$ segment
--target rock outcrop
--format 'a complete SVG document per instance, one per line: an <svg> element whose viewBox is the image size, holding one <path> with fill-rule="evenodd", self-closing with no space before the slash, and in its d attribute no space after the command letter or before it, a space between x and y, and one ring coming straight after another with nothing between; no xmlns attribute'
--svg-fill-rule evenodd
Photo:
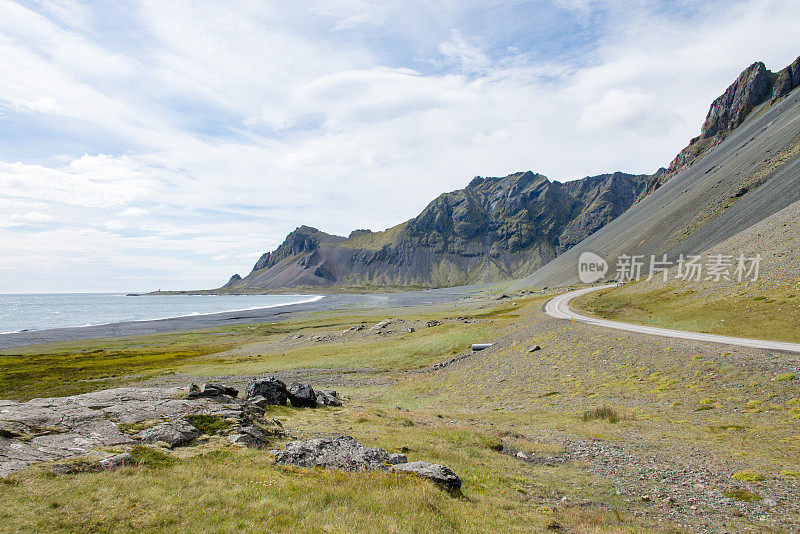
<svg viewBox="0 0 800 534"><path fill-rule="evenodd" d="M74 396L38 399L22 402L0 400L0 477L40 462L55 462L86 456L96 468L121 466L129 461L125 450L109 453L109 449L126 449L135 445L150 444L174 447L184 445L201 437L204 431L191 422L201 417L208 421L221 421L219 433L249 436L233 442L260 447L276 436L283 435L279 424L263 417L264 411L248 402L226 395L188 397L184 388L119 388Z"/></svg>
<svg viewBox="0 0 800 534"><path fill-rule="evenodd" d="M288 400L293 407L302 408L310 408L328 406L342 406L342 401L336 391L315 390L311 385L293 382L288 388L284 382L273 376L255 378L251 380L246 389L245 398L249 403L263 408L269 405L285 406Z"/></svg>
<svg viewBox="0 0 800 534"><path fill-rule="evenodd" d="M246 399L252 399L256 397L261 397L265 400L266 404L275 405L285 405L288 397L288 390L285 384L274 376L270 376L265 378L256 378L250 381L246 389L245 396Z"/></svg>
<svg viewBox="0 0 800 534"><path fill-rule="evenodd" d="M695 164L704 154L724 140L728 133L742 124L753 110L762 105L768 106L783 98L800 85L800 56L794 62L777 73L773 73L767 69L763 62L755 62L742 72L734 83L729 86L723 94L713 101L701 129L700 135L692 139L687 147L676 156L665 171L653 174L641 195L641 199L651 193L681 171Z"/></svg>
<svg viewBox="0 0 800 534"><path fill-rule="evenodd" d="M422 461L414 461L416 462L404 463L394 465L391 469L396 472L409 472L421 477L426 478L451 489L458 489L462 486L462 481L452 470L445 466Z"/></svg>
<svg viewBox="0 0 800 534"><path fill-rule="evenodd" d="M430 480L448 489L459 489L463 481L448 467L423 461L407 462L407 457L403 454L391 454L378 447L367 448L351 436L338 436L329 438L317 438L305 441L294 441L287 444L284 450L272 450L278 464L306 467L334 468L352 471L383 471L408 472Z"/></svg>
<svg viewBox="0 0 800 534"><path fill-rule="evenodd" d="M527 276L620 216L634 203L652 192L681 171L691 167L757 110L767 107L784 98L800 85L800 62L799 58L776 74L769 71L762 62L756 62L743 71L734 83L712 103L699 135L673 159L669 166L649 175L632 175L619 172L588 177L563 184L531 171L490 178L476 177L465 188L439 195L416 217L384 231L354 230L346 237L332 235L303 225L292 232L276 250L262 255L245 278L233 277L220 291L255 291L290 287L367 286L400 286L437 287L490 282Z"/></svg>
<svg viewBox="0 0 800 534"><path fill-rule="evenodd" d="M272 451L276 457L276 462L280 464L310 467L337 468L352 471L379 470L385 470L390 456L385 450L375 447L365 447L355 439L349 436L338 436L330 438L318 438L305 441L295 441L288 443L283 450Z"/></svg>

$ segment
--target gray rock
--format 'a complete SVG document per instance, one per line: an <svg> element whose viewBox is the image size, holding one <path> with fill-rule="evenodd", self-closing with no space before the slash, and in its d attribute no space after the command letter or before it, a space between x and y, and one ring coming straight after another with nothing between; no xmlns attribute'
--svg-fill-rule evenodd
<svg viewBox="0 0 800 534"><path fill-rule="evenodd" d="M342 402L335 391L327 391L319 390L315 392L316 394L316 401L318 406L341 406Z"/></svg>
<svg viewBox="0 0 800 534"><path fill-rule="evenodd" d="M263 409L270 405L269 401L263 396L260 395L247 399L247 404Z"/></svg>
<svg viewBox="0 0 800 534"><path fill-rule="evenodd" d="M407 456L405 454L397 453L390 453L388 459L386 463L393 465L403 464L408 462Z"/></svg>
<svg viewBox="0 0 800 534"><path fill-rule="evenodd" d="M246 389L245 394L245 399L250 399L258 396L262 397L271 405L285 405L288 397L288 391L285 383L272 376L265 378L259 378L251 380Z"/></svg>
<svg viewBox="0 0 800 534"><path fill-rule="evenodd" d="M392 324L392 320L388 319L383 321L382 321L372 326L369 330L372 331L379 331L384 329L388 326Z"/></svg>
<svg viewBox="0 0 800 534"><path fill-rule="evenodd" d="M446 466L420 461L393 465L392 470L398 472L409 472L421 477L429 479L450 489L459 489L462 484L461 479L451 470Z"/></svg>
<svg viewBox="0 0 800 534"><path fill-rule="evenodd" d="M425 327L429 328L432 327L438 326L442 324L440 321L436 320L430 320L425 323Z"/></svg>
<svg viewBox="0 0 800 534"><path fill-rule="evenodd" d="M308 407L312 408L317 406L317 399L316 394L311 386L307 384L300 384L296 382L291 384L288 390L288 397L293 407Z"/></svg>
<svg viewBox="0 0 800 534"><path fill-rule="evenodd" d="M133 456L129 453L125 452L125 453L118 454L104 459L99 461L99 466L104 469L115 468L124 466L133 465L134 461Z"/></svg>
<svg viewBox="0 0 800 534"><path fill-rule="evenodd" d="M262 420L262 415L250 405L233 399L226 395L186 397L186 388L116 388L76 396L36 399L26 402L0 401L0 478L40 462L56 462L72 459L77 461L56 469L87 469L92 467L85 464L93 453L108 447L137 443L131 436L121 431L120 425L157 424L141 431L135 437L142 441L154 443L160 440L173 447L187 442L197 436L197 430L184 419L187 414L202 414L223 417L246 427L255 423L269 436L282 432L279 423ZM107 457L107 452L91 458L95 469L97 463ZM234 424L233 432L246 433L238 429L238 424Z"/></svg>
<svg viewBox="0 0 800 534"><path fill-rule="evenodd" d="M195 384L190 384L188 388L188 398L196 398L202 396L202 391L200 387Z"/></svg>
<svg viewBox="0 0 800 534"><path fill-rule="evenodd" d="M287 465L293 465L305 467L314 467L337 468L353 471L380 470L386 469L389 458L389 454L381 448L367 448L350 436L339 436L331 438L319 438L306 441L296 441L288 443L284 450L274 451L277 463Z"/></svg>
<svg viewBox="0 0 800 534"><path fill-rule="evenodd" d="M164 442L171 448L188 443L199 436L200 432L192 424L185 420L178 420L160 424L153 427L140 431L137 436L142 442L149 443Z"/></svg>

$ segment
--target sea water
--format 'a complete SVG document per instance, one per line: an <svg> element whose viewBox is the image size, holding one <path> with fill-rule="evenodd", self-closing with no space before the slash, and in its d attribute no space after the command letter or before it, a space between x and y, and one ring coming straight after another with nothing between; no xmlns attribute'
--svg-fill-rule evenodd
<svg viewBox="0 0 800 534"><path fill-rule="evenodd" d="M69 294L0 294L0 333L106 324L127 321L139 321L265 308L315 301L323 297L307 295L151 295L131 296L115 293Z"/></svg>

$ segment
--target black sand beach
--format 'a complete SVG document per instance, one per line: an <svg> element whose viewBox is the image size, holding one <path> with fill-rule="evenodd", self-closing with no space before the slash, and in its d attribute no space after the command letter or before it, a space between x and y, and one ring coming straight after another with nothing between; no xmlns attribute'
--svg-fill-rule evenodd
<svg viewBox="0 0 800 534"><path fill-rule="evenodd" d="M431 290L393 293L357 294L339 294L327 295L318 301L267 308L191 316L186 316L147 321L132 321L82 327L36 330L5 334L0 334L0 349L20 346L56 342L117 337L216 327L236 324L286 320L298 314L310 312L349 308L356 309L371 309L420 305L441 302L452 302L476 293L488 286L464 286Z"/></svg>

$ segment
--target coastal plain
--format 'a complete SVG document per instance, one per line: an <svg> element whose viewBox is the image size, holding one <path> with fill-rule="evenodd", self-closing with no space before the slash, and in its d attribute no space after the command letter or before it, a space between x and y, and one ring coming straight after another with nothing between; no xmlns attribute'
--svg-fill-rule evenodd
<svg viewBox="0 0 800 534"><path fill-rule="evenodd" d="M145 388L219 382L241 389L253 377L268 375L336 390L345 400L343 406L308 409L272 406L267 414L280 422L288 435L274 439L269 448L280 448L289 440L348 434L367 445L449 466L464 480L460 495L445 491L426 480L394 473L370 473L280 466L267 450L243 448L208 434L173 449L155 446L136 451L134 465L108 470L54 474L53 466L80 459L34 465L0 480L0 531L184 531L189 528L218 532L296 528L311 532L567 531L572 532L796 531L800 522L800 451L797 355L624 333L549 318L541 310L553 292L501 293L485 291L452 301L391 308L309 311L280 322L241 324L181 332L8 348L0 354L0 397L19 400L75 394L122 386ZM479 342L494 343L489 349L472 353L470 345Z"/></svg>

